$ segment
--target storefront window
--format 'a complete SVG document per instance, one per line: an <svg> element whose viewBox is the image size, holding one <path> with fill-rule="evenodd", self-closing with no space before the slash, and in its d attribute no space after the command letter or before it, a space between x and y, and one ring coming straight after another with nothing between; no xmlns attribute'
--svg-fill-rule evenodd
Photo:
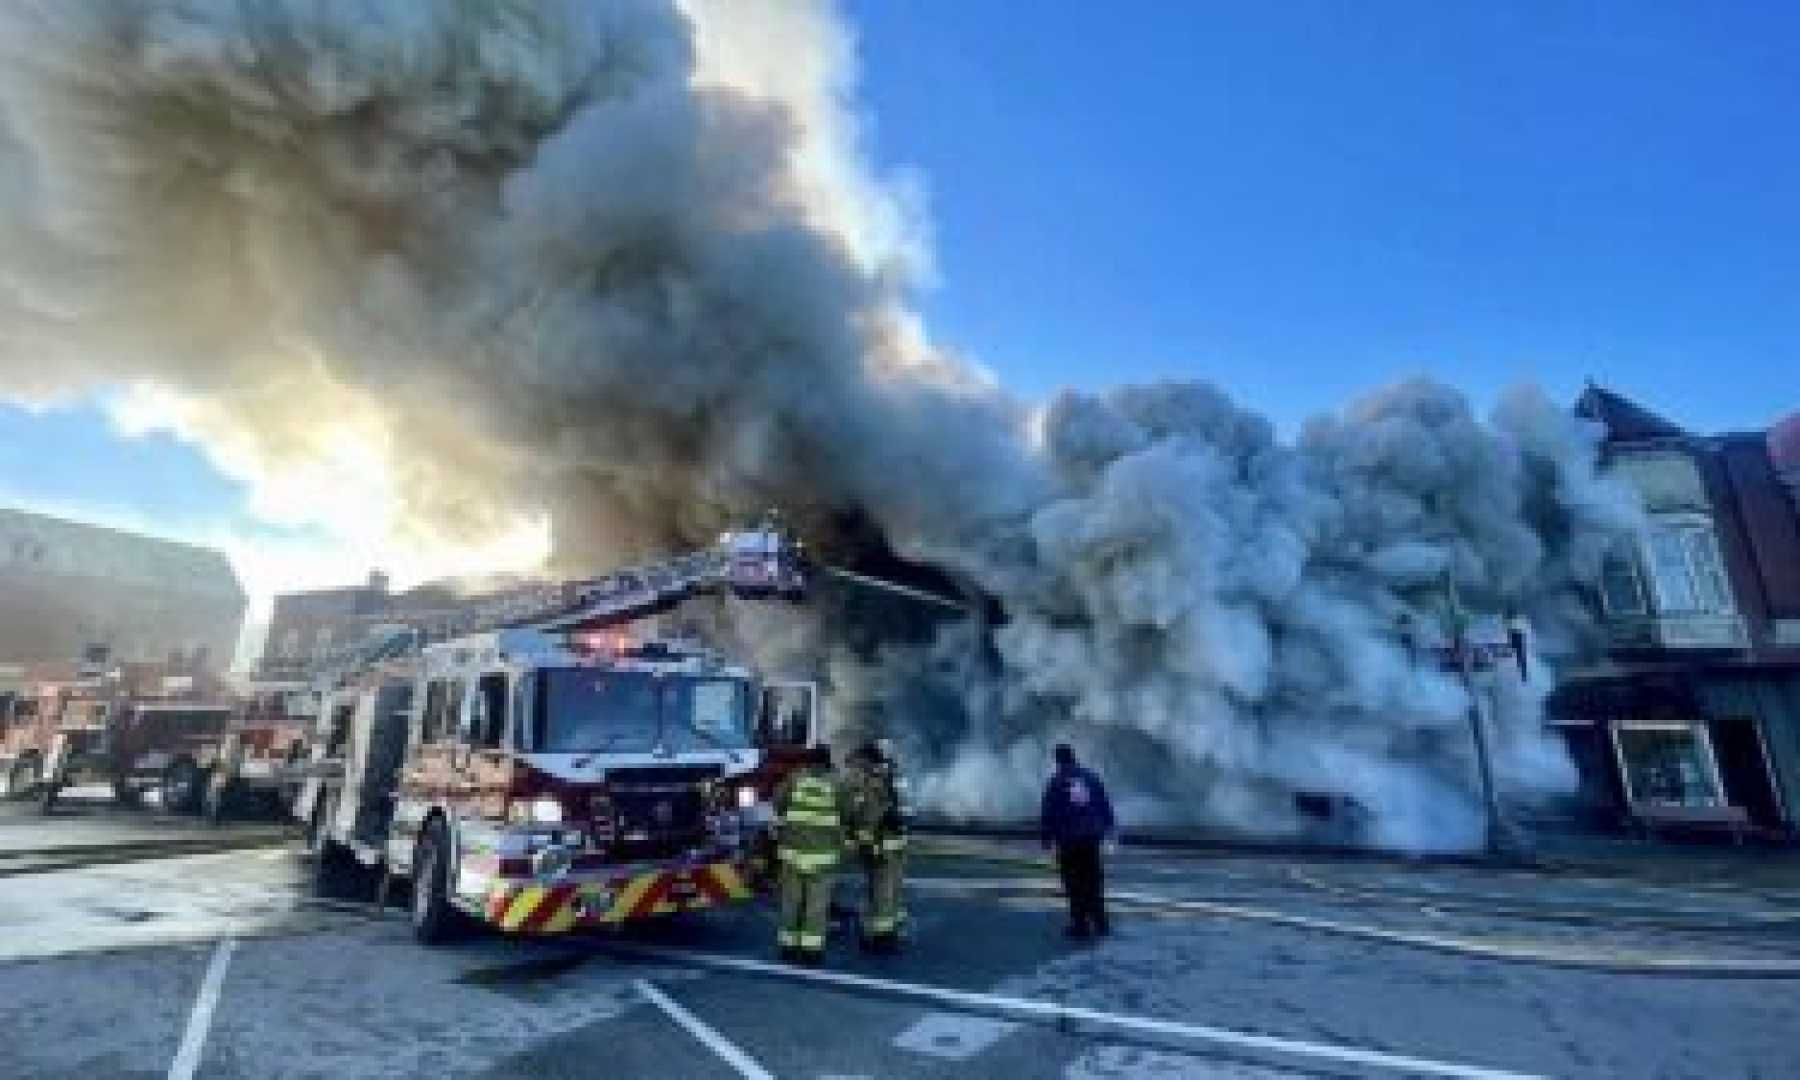
<svg viewBox="0 0 1800 1080"><path fill-rule="evenodd" d="M1633 802L1684 807L1715 807L1723 804L1710 744L1698 726L1672 726L1653 728L1621 728L1617 734L1622 765Z"/></svg>

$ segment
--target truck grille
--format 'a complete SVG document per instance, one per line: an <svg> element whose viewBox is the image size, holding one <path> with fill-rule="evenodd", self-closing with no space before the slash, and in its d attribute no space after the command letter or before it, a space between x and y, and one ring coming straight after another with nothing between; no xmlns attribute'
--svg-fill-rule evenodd
<svg viewBox="0 0 1800 1080"><path fill-rule="evenodd" d="M595 827L610 838L609 852L622 861L669 858L708 844L710 839L704 783L710 776L690 775L700 771L691 769L671 770L665 773L647 769L630 771L633 775L614 774L608 782L608 795L594 800ZM716 776L716 769L703 771Z"/></svg>

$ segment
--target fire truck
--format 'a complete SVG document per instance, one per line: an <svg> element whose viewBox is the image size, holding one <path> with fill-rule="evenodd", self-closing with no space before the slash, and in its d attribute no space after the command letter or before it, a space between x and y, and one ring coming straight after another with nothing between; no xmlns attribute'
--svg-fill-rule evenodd
<svg viewBox="0 0 1800 1080"><path fill-rule="evenodd" d="M320 694L317 738L294 809L321 864L347 858L412 882L411 922L420 942L437 944L469 920L521 934L552 934L748 900L768 857L773 821L770 798L783 776L817 744L820 732L817 688L810 681L770 681L692 641L649 640L627 628L700 592L795 598L807 584L798 549L772 528L753 538L729 533L715 549L599 578L501 598L445 627L415 627L347 662Z"/></svg>
<svg viewBox="0 0 1800 1080"><path fill-rule="evenodd" d="M217 743L204 747L200 758L205 777L199 809L214 824L260 805L285 814L300 783L299 769L305 761L310 736L316 725L318 696L306 682L253 682L241 697Z"/></svg>
<svg viewBox="0 0 1800 1080"><path fill-rule="evenodd" d="M0 721L0 769L9 795L35 794L46 814L55 808L63 789L80 784L106 784L121 803L138 804L148 790L158 790L165 807L198 806L204 788L209 747L216 744L233 711L224 689L203 672L174 673L162 665L112 664L96 649L77 668L40 679L13 700Z"/></svg>

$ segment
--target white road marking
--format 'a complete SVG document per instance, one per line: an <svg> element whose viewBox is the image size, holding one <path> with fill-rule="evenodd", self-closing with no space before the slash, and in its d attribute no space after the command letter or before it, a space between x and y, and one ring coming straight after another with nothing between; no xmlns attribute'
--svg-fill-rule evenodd
<svg viewBox="0 0 1800 1080"><path fill-rule="evenodd" d="M983 1052L1020 1026L1016 1023L961 1013L932 1012L928 1014L893 1040L896 1047L913 1052L955 1061L967 1060Z"/></svg>
<svg viewBox="0 0 1800 1080"><path fill-rule="evenodd" d="M1136 1047L1102 1045L1094 1048L1066 1067L1063 1080L1114 1080L1122 1076L1138 1077L1142 1080L1306 1080L1317 1073L1301 1073L1232 1061L1209 1060L1192 1056Z"/></svg>
<svg viewBox="0 0 1800 1080"><path fill-rule="evenodd" d="M870 991L891 996L907 997L977 1011L1041 1019L1083 1022L1101 1026L1305 1058L1368 1066L1397 1072L1469 1080L1546 1080L1536 1075L1388 1053L1349 1046L1319 1043L1168 1020L1109 1013L1055 1003L885 980L843 972L789 967L735 956L644 946L620 950L666 961Z"/></svg>
<svg viewBox="0 0 1800 1080"><path fill-rule="evenodd" d="M646 980L638 980L633 984L638 993L655 1005L681 1027L706 1046L747 1080L774 1080L773 1075L736 1046Z"/></svg>
<svg viewBox="0 0 1800 1080"><path fill-rule="evenodd" d="M236 943L232 938L225 938L217 944L195 1001L182 1042L167 1074L167 1080L192 1080L200 1062L214 1012L219 1000L226 971Z"/></svg>

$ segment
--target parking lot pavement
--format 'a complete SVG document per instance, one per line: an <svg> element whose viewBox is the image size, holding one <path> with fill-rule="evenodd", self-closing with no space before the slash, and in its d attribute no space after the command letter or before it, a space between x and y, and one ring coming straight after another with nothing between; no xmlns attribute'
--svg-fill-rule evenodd
<svg viewBox="0 0 1800 1080"><path fill-rule="evenodd" d="M24 1077L525 1077L648 1076L701 1077L1149 1077L1281 1080L1310 1076L1778 1077L1791 1065L1791 1033L1800 1017L1793 981L1615 975L1468 956L1176 908L1122 909L1117 934L1095 947L1062 940L1057 897L1038 891L1032 867L938 857L919 859L912 946L902 957L862 957L840 937L824 970L790 970L771 963L767 912L755 906L649 924L628 935L528 941L478 935L439 950L415 946L397 909L378 916L367 904L317 904L307 898L308 866L278 847L0 877L0 1022L8 1035L0 1075ZM1319 891L1287 880L1283 866L1226 860L1180 865L1149 860L1119 866L1120 887L1313 911ZM1503 914L1481 933L1526 933L1529 923ZM1503 886L1477 877L1461 883L1484 895ZM1355 912L1351 898L1336 896L1340 917Z"/></svg>
<svg viewBox="0 0 1800 1080"><path fill-rule="evenodd" d="M197 816L163 814L154 807L124 808L117 805L103 786L69 788L49 818L41 813L36 803L26 800L0 800L0 858L139 845L217 845L235 842L256 843L278 842L286 830L285 823L264 816L219 827L209 825Z"/></svg>

